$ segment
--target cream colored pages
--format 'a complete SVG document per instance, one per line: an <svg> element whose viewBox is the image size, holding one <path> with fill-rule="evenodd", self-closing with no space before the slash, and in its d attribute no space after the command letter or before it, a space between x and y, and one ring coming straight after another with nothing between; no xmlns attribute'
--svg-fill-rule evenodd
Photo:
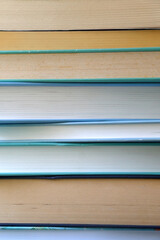
<svg viewBox="0 0 160 240"><path fill-rule="evenodd" d="M121 0L122 1L116 0L68 0L45 0L47 1L39 0L29 0L25 1L15 0L0 0L0 30L72 30L79 29L77 30L86 29L129 29L160 28L160 4L159 0Z"/></svg>
<svg viewBox="0 0 160 240"><path fill-rule="evenodd" d="M68 79L103 78L145 78L160 77L160 52L115 52L113 53L69 53L47 54L0 54L0 79L64 79Z"/></svg>
<svg viewBox="0 0 160 240"><path fill-rule="evenodd" d="M63 224L67 223L72 224L114 224L137 225L159 225L160 219L160 179L89 179L53 180L12 180L0 180L0 223L59 223Z"/></svg>

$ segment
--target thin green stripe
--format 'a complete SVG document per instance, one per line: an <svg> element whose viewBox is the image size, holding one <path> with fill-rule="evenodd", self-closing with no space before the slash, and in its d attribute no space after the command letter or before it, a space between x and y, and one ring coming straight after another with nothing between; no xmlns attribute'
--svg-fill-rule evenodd
<svg viewBox="0 0 160 240"><path fill-rule="evenodd" d="M95 229L91 228L83 227L79 228L81 227L77 228L79 227L74 228L70 227L20 227L16 226L18 227L4 226L0 226L0 230L57 230L55 231L60 230L82 230L84 231L88 229L89 230L109 230L106 228L93 228Z"/></svg>
<svg viewBox="0 0 160 240"><path fill-rule="evenodd" d="M122 176L128 175L132 176L132 175L136 176L141 175L150 175L154 176L156 175L160 175L160 172L128 172L88 172L84 171L86 172L4 172L0 172L0 176L32 176L52 176L65 175L69 176L76 175L80 175L84 176L85 175L117 175L124 175Z"/></svg>
<svg viewBox="0 0 160 240"><path fill-rule="evenodd" d="M88 146L160 146L160 142L136 142L131 143L129 142L123 143L125 142L114 143L110 142L109 144L108 142L102 143L65 143L47 142L41 143L43 142L0 142L0 146L85 146L83 147Z"/></svg>
<svg viewBox="0 0 160 240"><path fill-rule="evenodd" d="M130 228L126 227L120 228L116 227L118 228L106 227L107 228L99 227L94 228L86 227L46 227L35 227L37 226L29 227L21 227L4 226L0 226L0 230L36 230L40 231L43 230L48 230L52 231L56 230L61 230L65 231L70 230L75 231L79 230L84 231L90 230L91 231L109 231L126 231L153 231L151 232L156 231L153 227L153 229L147 228Z"/></svg>
<svg viewBox="0 0 160 240"><path fill-rule="evenodd" d="M160 47L146 47L144 48L120 48L98 49L72 49L66 50L68 49L60 50L14 50L0 51L0 54L31 54L50 53L91 53L108 52L147 52L160 51Z"/></svg>
<svg viewBox="0 0 160 240"><path fill-rule="evenodd" d="M100 83L128 83L126 82L137 83L139 82L144 83L158 83L160 82L160 78L93 78L90 79L86 78L88 79L0 79L0 82L28 82L49 83L62 83L69 82L73 83L75 82L79 83L80 82L91 83L95 82Z"/></svg>

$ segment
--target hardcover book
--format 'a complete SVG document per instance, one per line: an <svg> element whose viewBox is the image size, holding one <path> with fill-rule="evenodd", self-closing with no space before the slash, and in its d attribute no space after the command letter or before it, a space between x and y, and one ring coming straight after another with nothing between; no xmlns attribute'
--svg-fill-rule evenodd
<svg viewBox="0 0 160 240"><path fill-rule="evenodd" d="M160 102L160 83L146 83L141 84L137 83L115 84L101 83L69 83L26 83L20 82L22 83L0 83L0 122L8 122L17 121L22 122L33 121L43 121L41 122L54 121L56 122L61 121L84 120L109 120L113 119L117 120L122 119L160 119L160 110L159 106Z"/></svg>
<svg viewBox="0 0 160 240"><path fill-rule="evenodd" d="M112 120L110 121L98 121L66 122L56 123L22 124L6 124L0 125L0 143L15 142L32 142L43 143L52 142L125 142L130 141L139 142L160 141L160 120L127 120L116 121Z"/></svg>
<svg viewBox="0 0 160 240"><path fill-rule="evenodd" d="M59 180L39 179L0 179L0 223L10 224L12 223L19 224L29 223L34 224L40 223L53 224L80 224L84 226L86 224L96 224L100 226L109 224L116 225L159 226L160 220L160 210L159 206L160 198L160 179L63 179Z"/></svg>
<svg viewBox="0 0 160 240"><path fill-rule="evenodd" d="M1 0L0 5L0 30L65 30L108 29L154 29L160 27L160 3L156 0L133 0L135 1L127 0L113 0L88 0L87 2L84 0L58 0L60 1L52 0L29 0L25 1L13 0Z"/></svg>
<svg viewBox="0 0 160 240"><path fill-rule="evenodd" d="M141 176L145 175L158 176L160 175L160 163L159 159L160 151L160 143L87 143L69 143L28 143L23 142L21 143L3 143L2 141L0 148L0 176L35 176L33 175L44 176L51 175L59 177L64 175L68 176L75 175L79 175L83 176L87 175L91 176L104 175L111 176L118 175L122 176L135 175Z"/></svg>
<svg viewBox="0 0 160 240"><path fill-rule="evenodd" d="M52 79L58 80L65 79L92 79L111 79L126 79L130 78L139 79L140 83L141 79L154 78L159 78L160 74L159 64L160 66L160 50L159 46L154 48L143 48L145 49L138 48L104 49L87 49L53 50L40 50L6 51L0 51L0 80L21 80L30 79L30 81L37 79L43 80Z"/></svg>
<svg viewBox="0 0 160 240"><path fill-rule="evenodd" d="M16 227L18 228L7 227L3 227L4 231L0 231L0 235L3 240L11 240L9 239L16 240L26 240L30 239L33 240L37 239L42 240L46 239L49 240L53 240L54 238L57 240L79 240L86 239L91 240L89 239L96 240L104 240L108 239L117 240L132 240L136 238L138 240L159 240L160 236L160 232L158 230L156 231L151 230L146 231L145 229L139 230L132 230L124 229L118 230L112 229L114 230L99 228L101 229L86 229L88 228L81 229L75 228L77 229L71 228L60 228L54 227L56 228L42 227L43 228L38 227L34 227L30 228L33 230L27 230L26 231L27 227L22 228Z"/></svg>
<svg viewBox="0 0 160 240"><path fill-rule="evenodd" d="M91 31L44 31L17 31L19 32L1 31L0 34L0 51L33 50L48 50L55 49L53 50L76 49L101 49L108 48L106 49L119 48L135 48L156 47L160 47L160 30L130 30L124 31L126 30L112 31L96 31Z"/></svg>

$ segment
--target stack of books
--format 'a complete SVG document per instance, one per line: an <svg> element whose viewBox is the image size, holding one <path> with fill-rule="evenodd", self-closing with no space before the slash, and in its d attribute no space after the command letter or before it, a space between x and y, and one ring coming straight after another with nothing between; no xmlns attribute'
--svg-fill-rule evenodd
<svg viewBox="0 0 160 240"><path fill-rule="evenodd" d="M54 230L45 234L45 238L49 239L53 238L55 229L68 229L70 235L71 229L78 229L76 233L71 233L70 238L74 239L77 233L81 239L86 234L78 231L83 228L87 228L88 239L94 238L89 231L103 228L102 232L95 232L94 239L117 238L120 233L123 239L135 236L135 232L119 232L116 228L131 229L160 229L160 178L160 67L160 30L156 30L160 25L160 3L155 0L129 1L91 0L58 0L30 0L26 1L12 0L1 0L0 11L0 134L0 229L48 229ZM160 233L153 231L151 235L158 240ZM138 231L135 237L142 239ZM62 238L67 235L63 234L56 237ZM108 228L114 228L108 232L104 230ZM24 230L23 234L28 238L28 234ZM22 236L15 234L15 238ZM34 238L34 234L29 235Z"/></svg>

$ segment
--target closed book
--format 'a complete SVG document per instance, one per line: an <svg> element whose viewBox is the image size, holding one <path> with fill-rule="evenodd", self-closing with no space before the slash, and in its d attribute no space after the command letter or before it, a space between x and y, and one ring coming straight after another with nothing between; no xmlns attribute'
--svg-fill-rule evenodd
<svg viewBox="0 0 160 240"><path fill-rule="evenodd" d="M63 0L55 1L57 0L35 0L22 1L16 0L1 0L0 7L0 30L64 30L109 29L137 29L160 28L160 3L156 0L140 0L142 1L134 0L135 1L127 0L113 0L90 0L86 2L85 0L71 0L67 1Z"/></svg>
<svg viewBox="0 0 160 240"><path fill-rule="evenodd" d="M160 83L151 83L145 84L133 83L119 84L97 83L76 83L39 83L3 83L2 81L0 88L0 122L13 122L17 121L22 122L28 121L32 122L41 121L57 121L86 120L100 119L102 120L109 119L160 119L160 110L159 106L160 100Z"/></svg>
<svg viewBox="0 0 160 240"><path fill-rule="evenodd" d="M156 47L160 47L160 30L126 30L128 31L122 30L116 31L46 31L17 31L19 32L1 31L0 34L0 51L37 50L48 50L55 49L53 50L76 49L101 49L108 48L106 49L119 48L135 48Z"/></svg>
<svg viewBox="0 0 160 240"><path fill-rule="evenodd" d="M0 51L0 80L23 80L28 79L31 81L35 79L46 80L50 80L54 79L61 81L67 79L82 79L84 82L88 79L109 79L114 81L120 79L132 78L141 80L149 78L159 78L160 74L159 64L160 66L160 47L152 47L148 48L128 48L96 49L89 49L43 50L33 50L11 51Z"/></svg>
<svg viewBox="0 0 160 240"><path fill-rule="evenodd" d="M103 175L108 176L127 176L131 175L136 176L160 176L160 163L159 159L160 151L160 143L87 143L38 143L26 142L18 143L4 143L2 142L0 146L0 176L51 176L59 178L63 177L72 176L78 177L79 175L84 176L89 175L103 177Z"/></svg>
<svg viewBox="0 0 160 240"><path fill-rule="evenodd" d="M113 120L109 121L98 121L66 122L56 123L22 124L6 124L0 125L0 143L7 143L11 142L15 143L30 142L44 143L51 142L125 142L132 141L137 142L160 141L160 120L149 120L144 121L136 120L132 121L122 120Z"/></svg>
<svg viewBox="0 0 160 240"><path fill-rule="evenodd" d="M91 229L83 228L85 229L63 228L54 228L44 227L40 228L36 227L31 227L31 230L25 230L28 228L26 227L22 230L20 230L24 228L17 227L13 228L9 227L3 228L4 230L0 232L0 236L5 240L10 240L8 239L17 240L28 240L28 238L32 240L36 239L42 240L46 239L48 240L52 240L56 237L56 240L81 240L86 239L91 240L89 239L96 240L104 240L108 239L119 240L132 240L136 238L138 240L159 240L160 236L160 232L157 230L158 231L148 230L148 231L141 229L143 230L129 230L123 229L119 230L101 229L103 228L97 229Z"/></svg>
<svg viewBox="0 0 160 240"><path fill-rule="evenodd" d="M83 225L88 224L106 225L108 224L117 225L158 226L160 222L160 211L159 207L160 195L160 179L66 179L57 180L35 179L0 179L0 212L0 223L10 224L14 223L18 224L31 223L63 224L79 224Z"/></svg>

